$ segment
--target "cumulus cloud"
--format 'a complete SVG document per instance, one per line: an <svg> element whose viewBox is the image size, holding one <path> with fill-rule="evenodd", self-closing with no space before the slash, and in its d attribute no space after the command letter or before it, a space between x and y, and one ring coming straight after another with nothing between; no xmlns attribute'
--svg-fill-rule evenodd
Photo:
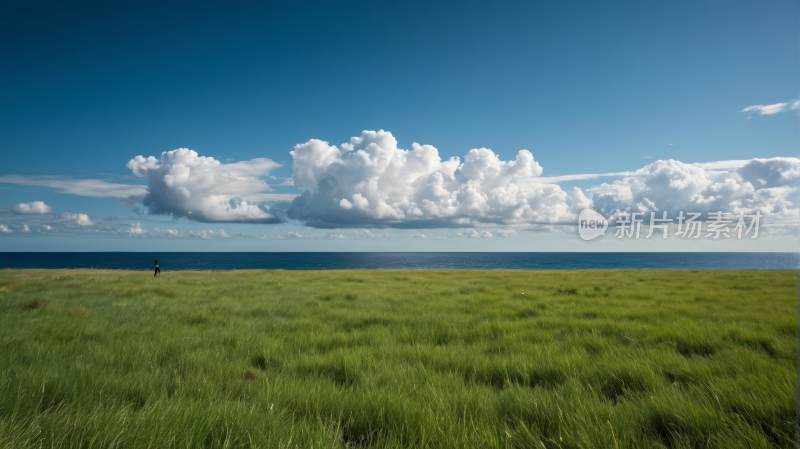
<svg viewBox="0 0 800 449"><path fill-rule="evenodd" d="M528 150L521 150L513 161L503 161L491 150L484 148L470 150L462 162L459 158L441 159L436 147L414 143L411 150L399 149L392 133L381 131L367 131L337 147L316 139L297 145L291 153L294 159L293 174L294 184L303 192L286 212L288 217L302 221L308 226L322 228L365 227L429 228L438 227L473 227L485 224L509 225L536 222L562 222L575 220L567 203L568 195L556 184L536 181L543 170Z"/></svg>
<svg viewBox="0 0 800 449"><path fill-rule="evenodd" d="M789 110L793 110L800 109L800 100L796 100L789 102L779 103L768 105L758 105L748 106L739 112L748 112L760 115L771 115Z"/></svg>
<svg viewBox="0 0 800 449"><path fill-rule="evenodd" d="M72 223L82 226L90 226L94 225L91 219L85 214L76 214L65 212L60 215L59 220Z"/></svg>
<svg viewBox="0 0 800 449"><path fill-rule="evenodd" d="M266 158L258 158L247 161L225 164L211 157L200 156L195 151L182 148L162 153L161 158L137 156L126 165L136 176L148 180L148 192L141 202L153 214L169 214L175 217L186 217L192 220L208 223L238 222L247 223L277 223L283 221L255 203L267 201L289 200L296 195L267 193L274 191L264 178L280 164Z"/></svg>
<svg viewBox="0 0 800 449"><path fill-rule="evenodd" d="M644 167L621 180L587 189L595 210L607 216L612 216L620 211L639 212L668 211L670 217L681 211L706 213L714 211L720 211L734 213L760 211L768 215L767 221L787 223L792 226L797 226L798 209L795 196L800 178L800 159L794 158L752 159L739 168L731 170L707 170L697 166L673 160L660 160Z"/></svg>
<svg viewBox="0 0 800 449"><path fill-rule="evenodd" d="M344 239L349 238L342 234L327 233L326 238L335 239Z"/></svg>
<svg viewBox="0 0 800 449"><path fill-rule="evenodd" d="M186 235L189 237L195 237L203 239L209 239L228 238L227 234L222 228L216 231L211 229L203 229L195 231L193 230Z"/></svg>
<svg viewBox="0 0 800 449"><path fill-rule="evenodd" d="M378 228L486 228L498 226L539 231L552 231L559 225L574 224L581 209L592 208L610 217L622 211L707 211L749 212L760 210L778 221L797 221L798 210L794 196L800 176L800 159L788 158L718 161L690 164L672 160L658 160L636 171L586 175L542 176L543 169L526 149L519 151L514 160L504 161L488 148L473 149L463 158L441 159L435 147L414 143L411 150L400 149L391 133L384 131L366 131L338 147L317 139L296 145L292 153L295 185L303 191L286 210L286 215L310 227L325 228L369 227ZM621 179L583 190L576 187L566 193L557 182L615 175ZM458 237L502 236L499 232L483 234L476 230L459 232Z"/></svg>
<svg viewBox="0 0 800 449"><path fill-rule="evenodd" d="M414 238L419 238L424 239L429 237L424 234L408 234L407 237Z"/></svg>
<svg viewBox="0 0 800 449"><path fill-rule="evenodd" d="M14 213L22 215L35 215L48 214L53 208L42 201L35 201L28 203L20 203L15 205L10 208Z"/></svg>
<svg viewBox="0 0 800 449"><path fill-rule="evenodd" d="M140 223L136 223L134 224L129 224L130 228L124 231L123 234L132 237L139 237L146 238L147 230L142 230Z"/></svg>
<svg viewBox="0 0 800 449"><path fill-rule="evenodd" d="M31 228L27 225L11 224L10 226L6 224L0 224L0 233L6 233L10 234L15 233L31 233Z"/></svg>

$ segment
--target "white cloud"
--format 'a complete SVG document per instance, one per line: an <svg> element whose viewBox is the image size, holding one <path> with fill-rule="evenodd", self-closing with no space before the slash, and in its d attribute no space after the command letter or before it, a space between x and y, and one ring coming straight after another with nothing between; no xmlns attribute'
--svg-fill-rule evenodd
<svg viewBox="0 0 800 449"><path fill-rule="evenodd" d="M491 238L495 236L487 231L480 231L473 229L466 230L457 232L455 236L458 238Z"/></svg>
<svg viewBox="0 0 800 449"><path fill-rule="evenodd" d="M798 187L798 181L800 181L800 159L794 158L774 158L770 159L754 159L750 161L744 166L740 168L737 172L745 182L749 182L757 188L762 187L771 188L769 187L791 186Z"/></svg>
<svg viewBox="0 0 800 449"><path fill-rule="evenodd" d="M768 105L758 105L748 106L739 112L747 112L756 113L759 115L771 115L789 110L800 109L800 100L796 100L789 102L779 103Z"/></svg>
<svg viewBox="0 0 800 449"><path fill-rule="evenodd" d="M600 177L618 177L630 175L630 172L619 172L615 173L593 174L583 174L565 175L546 177L535 177L523 181L529 183L552 184L571 181L593 179Z"/></svg>
<svg viewBox="0 0 800 449"><path fill-rule="evenodd" d="M592 208L592 200L586 196L580 188L574 187L572 194L572 204L570 210L574 215L579 215L582 210L588 208Z"/></svg>
<svg viewBox="0 0 800 449"><path fill-rule="evenodd" d="M408 234L407 236L411 238L420 238L424 239L429 237L424 234Z"/></svg>
<svg viewBox="0 0 800 449"><path fill-rule="evenodd" d="M189 237L197 237L203 239L207 239L228 238L227 233L222 229L217 230L217 231L209 229L202 229L197 231L192 230L186 235Z"/></svg>
<svg viewBox="0 0 800 449"><path fill-rule="evenodd" d="M146 189L142 186L135 185L117 184L95 179L77 179L58 176L46 176L6 175L0 177L0 182L25 185L38 186L59 189L61 193L65 193L88 197L103 198L122 198L134 201L141 199L146 193Z"/></svg>
<svg viewBox="0 0 800 449"><path fill-rule="evenodd" d="M7 234L16 233L31 233L31 229L28 225L24 225L20 226L19 224L12 224L11 226L4 224L0 224L0 233L9 233Z"/></svg>
<svg viewBox="0 0 800 449"><path fill-rule="evenodd" d="M283 235L279 235L276 237L280 239L295 238L303 238L305 237L298 233L293 231L289 231L287 234Z"/></svg>
<svg viewBox="0 0 800 449"><path fill-rule="evenodd" d="M65 212L60 215L60 219L63 221L74 223L81 226L90 226L94 225L90 218L85 214L76 214Z"/></svg>
<svg viewBox="0 0 800 449"><path fill-rule="evenodd" d="M702 163L694 163L690 165L692 165L703 169L710 170L736 169L741 168L748 164L751 160L728 160L724 161L717 161Z"/></svg>
<svg viewBox="0 0 800 449"><path fill-rule="evenodd" d="M504 238L508 238L512 237L516 235L516 231L514 230L508 230L502 229L497 231L498 238L499 237Z"/></svg>
<svg viewBox="0 0 800 449"><path fill-rule="evenodd" d="M793 196L800 178L800 160L793 158L735 160L688 164L672 160L659 160L633 172L543 177L543 170L528 151L521 150L513 161L503 161L489 149L471 149L462 162L458 157L442 161L435 147L414 143L411 150L398 149L396 139L386 131L366 131L338 147L319 140L296 145L292 152L295 185L303 191L287 211L287 217L302 221L306 226L322 228L372 227L415 228L419 229L444 227L524 229L551 232L555 225L574 223L581 209L592 207L608 216L622 210L640 211L719 210L732 212L760 210L778 221L797 222L798 207ZM583 190L574 187L569 195L555 183L600 176L615 176L621 179ZM486 237L500 233L485 235L476 230L460 232L459 237Z"/></svg>
<svg viewBox="0 0 800 449"><path fill-rule="evenodd" d="M442 162L436 147L414 143L411 150L399 149L391 133L383 131L366 131L338 147L316 139L294 146L293 180L302 192L287 212L288 217L303 221L308 226L324 228L361 227L396 227L419 228L446 227L472 227L484 224L510 225L534 222L557 222L572 221L574 217L566 203L568 195L560 187L538 177L543 171L530 152L522 149L513 161L503 161L488 148L472 149L461 162L457 157ZM602 175L575 175L575 179L586 176Z"/></svg>
<svg viewBox="0 0 800 449"><path fill-rule="evenodd" d="M34 201L29 203L20 203L13 206L11 208L12 211L17 214L26 215L30 214L31 215L36 214L40 215L49 213L53 208L42 201Z"/></svg>
<svg viewBox="0 0 800 449"><path fill-rule="evenodd" d="M349 238L342 234L327 233L326 238L335 239L344 239Z"/></svg>
<svg viewBox="0 0 800 449"><path fill-rule="evenodd" d="M130 224L130 229L125 230L124 233L125 234L132 237L141 237L146 238L147 230L142 230L140 223L136 223L134 224Z"/></svg>
<svg viewBox="0 0 800 449"><path fill-rule="evenodd" d="M288 178L276 177L273 176L269 178L272 180L280 181L280 183L274 184L271 185L278 186L294 186L294 181L292 178Z"/></svg>
<svg viewBox="0 0 800 449"><path fill-rule="evenodd" d="M170 237L168 238L177 237L183 237L183 235L176 229L160 229L156 227L156 228L153 229L153 235L155 235L161 237Z"/></svg>
<svg viewBox="0 0 800 449"><path fill-rule="evenodd" d="M680 210L705 213L712 211L720 211L734 213L760 211L767 215L766 223L798 226L798 211L795 195L800 177L800 158L773 158L769 159L752 159L738 169L722 170L706 170L697 165L685 164L675 160L657 161L612 184L604 184L588 189L595 210L609 216L620 210L644 212L654 211L668 211L670 216L675 216Z"/></svg>
<svg viewBox="0 0 800 449"><path fill-rule="evenodd" d="M86 233L95 233L99 234L118 233L126 234L126 232L120 232L119 230L115 230L113 227L105 225L99 225L99 226L83 229L77 232Z"/></svg>
<svg viewBox="0 0 800 449"><path fill-rule="evenodd" d="M187 217L192 220L209 223L236 222L259 223L276 223L282 221L254 203L271 200L289 200L295 195L264 193L274 191L264 178L280 164L265 158L258 158L247 161L225 164L211 157L204 157L189 149L182 148L162 153L161 158L137 156L126 165L137 176L148 180L148 193L141 202L154 214L169 214L175 217Z"/></svg>
<svg viewBox="0 0 800 449"><path fill-rule="evenodd" d="M252 235L241 233L236 233L238 234L234 234L230 237L238 238L259 239L263 240L264 239L268 239L268 237L266 234L262 233L258 235Z"/></svg>

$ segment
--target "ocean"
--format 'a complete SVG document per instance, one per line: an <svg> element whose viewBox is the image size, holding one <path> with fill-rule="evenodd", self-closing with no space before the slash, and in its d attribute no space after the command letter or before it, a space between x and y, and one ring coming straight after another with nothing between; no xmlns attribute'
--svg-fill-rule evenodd
<svg viewBox="0 0 800 449"><path fill-rule="evenodd" d="M289 253L267 252L167 252L161 253L139 252L56 252L52 253L38 252L0 252L0 268L18 268L63 269L84 268L139 270L152 270L157 258L162 271L185 270L283 269L288 270L413 270L417 269L446 270L472 269L477 270L560 270L583 269L735 269L800 270L800 253L793 252L775 253L732 252L682 253L669 252L631 253L521 252L479 253L407 252L293 252Z"/></svg>

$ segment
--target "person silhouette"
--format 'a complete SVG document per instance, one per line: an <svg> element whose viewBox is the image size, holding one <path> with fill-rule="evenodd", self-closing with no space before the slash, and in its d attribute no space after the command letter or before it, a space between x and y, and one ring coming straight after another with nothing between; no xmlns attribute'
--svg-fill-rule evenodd
<svg viewBox="0 0 800 449"><path fill-rule="evenodd" d="M157 260L155 260L155 270L154 277L161 272L160 271L159 265Z"/></svg>

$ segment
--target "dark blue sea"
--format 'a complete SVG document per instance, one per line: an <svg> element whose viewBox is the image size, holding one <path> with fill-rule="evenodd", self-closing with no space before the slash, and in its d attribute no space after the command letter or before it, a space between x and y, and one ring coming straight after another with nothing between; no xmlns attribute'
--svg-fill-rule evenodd
<svg viewBox="0 0 800 449"><path fill-rule="evenodd" d="M656 253L599 253L551 252L529 253L513 252L491 253L482 252L476 253L420 253L400 252L392 253L370 252L361 253L305 252L278 253L274 252L257 253L251 252L180 252L150 253L144 252L54 253L34 252L20 253L0 252L0 268L95 268L106 269L151 270L157 258L162 271L183 270L283 269L290 270L342 270L355 269L378 270L412 270L419 269L452 270L467 269L496 270L642 269L760 269L769 270L788 269L793 270L800 269L800 253L735 253L731 252L689 253L662 252Z"/></svg>

